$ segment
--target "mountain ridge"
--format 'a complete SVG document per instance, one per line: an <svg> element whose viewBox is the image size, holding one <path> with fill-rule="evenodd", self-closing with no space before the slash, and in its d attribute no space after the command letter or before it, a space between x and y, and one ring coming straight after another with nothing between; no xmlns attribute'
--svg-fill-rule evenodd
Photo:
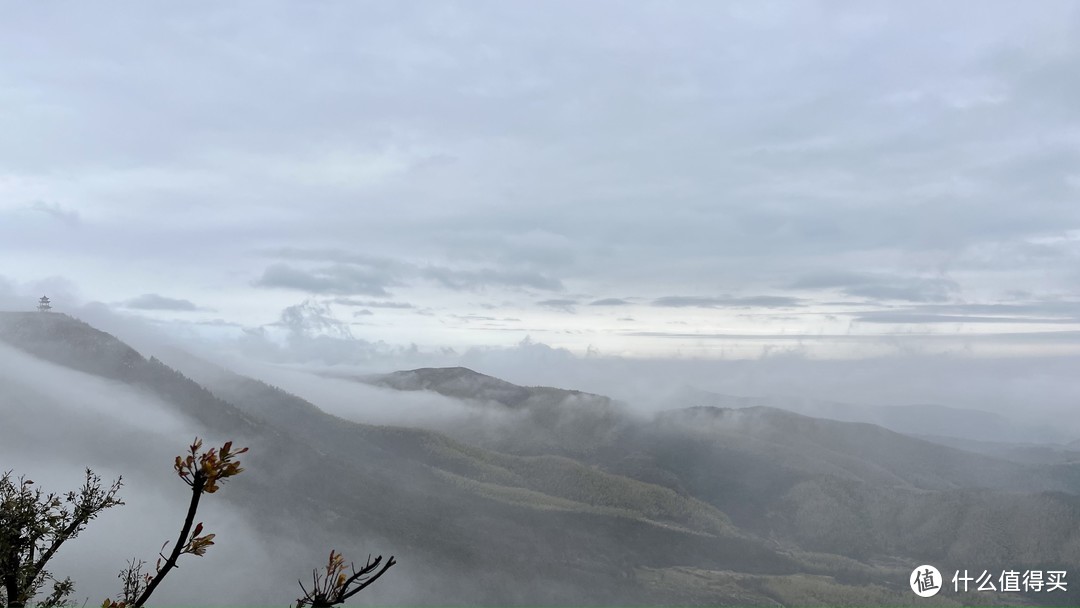
<svg viewBox="0 0 1080 608"><path fill-rule="evenodd" d="M397 427L380 427L350 423L331 416L265 383L257 406L238 407L154 358L146 358L110 335L72 318L56 316L28 319L0 317L0 339L32 355L148 390L194 414L200 421L223 432L242 430L264 453L253 452L244 464L251 471L275 471L268 479L264 473L245 475L225 497L276 521L288 513L309 511L348 536L349 525L360 524L405 551L422 549L424 557L410 556L450 582L488 571L502 580L483 593L458 587L460 601L482 598L503 603L523 592L554 603L630 599L627 574L636 562L673 566L688 558L723 568L740 567L777 575L795 573L795 561L730 528L715 508L664 489L586 467L566 459L505 456L463 446L434 432ZM512 474L534 482L513 496L514 486L483 481L474 470L464 487L453 475L453 457L500 475ZM538 503L540 495L555 496L576 491L553 511ZM276 487L286 487L302 502L267 500ZM269 393L279 394L281 410L268 418L264 406L274 408ZM532 546L535 552L526 559L510 558L519 546ZM273 418L284 413L297 418L281 427ZM308 433L295 423L320 419ZM218 424L229 419L242 421L244 428ZM603 492L614 492L615 504L606 503ZM562 554L582 556L560 565ZM305 473L318 470L329 483ZM284 457L286 466L267 466ZM107 360L87 361L89 355ZM344 486L334 480L353 480Z"/></svg>
<svg viewBox="0 0 1080 608"><path fill-rule="evenodd" d="M961 408L936 404L911 404L878 406L789 397L749 397L710 392L692 387L685 387L668 398L667 405L671 407L683 404L738 408L757 406L773 407L815 417L848 422L866 422L908 435L937 436L966 440L1017 443L1033 442L1067 444L1071 438L1053 429L1035 428L995 413L969 408Z"/></svg>
<svg viewBox="0 0 1080 608"><path fill-rule="evenodd" d="M582 391L544 386L522 386L461 366L447 367L426 367L356 378L373 385L407 391L428 390L447 396L478 401L489 401L499 403L510 408L526 407L530 401L541 399L562 400L573 398L595 401L604 405L612 404L612 400L605 396Z"/></svg>
<svg viewBox="0 0 1080 608"><path fill-rule="evenodd" d="M1014 559L1078 561L1080 510L1069 467L1022 466L932 444L871 425L823 420L774 409L736 410L683 408L645 420L631 419L602 396L545 387L516 402L516 386L494 378L494 385L527 415L508 418L525 426L499 426L505 444L518 444L517 434L543 430L555 437L582 412L603 412L567 444L538 442L517 453L471 444L438 431L347 422L278 387L223 369L179 372L153 356L146 358L112 336L69 317L0 316L0 339L29 354L150 391L213 428L251 433L267 453L252 455L250 480L228 494L281 531L286 514L307 513L327 526L325 533L341 539L369 529L447 588L437 601L506 603L524 597L555 603L624 603L643 598L663 603L690 597L699 602L769 604L780 587L788 604L814 595L826 579L834 592L865 598L908 598L903 563L925 560L947 566L985 555L987 566ZM1026 473L1034 491L1011 493L963 479L963 465ZM711 582L692 592L663 582L691 575ZM268 500L275 488L287 487L295 498ZM482 593L460 582L472 576L487 585ZM925 464L937 456L948 460L944 473ZM460 368L446 374L475 380L472 370ZM891 463L884 449L903 457Z"/></svg>

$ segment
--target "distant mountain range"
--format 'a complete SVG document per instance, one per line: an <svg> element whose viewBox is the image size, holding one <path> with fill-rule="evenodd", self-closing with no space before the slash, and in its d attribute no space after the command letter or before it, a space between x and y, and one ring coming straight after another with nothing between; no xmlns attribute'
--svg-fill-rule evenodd
<svg viewBox="0 0 1080 608"><path fill-rule="evenodd" d="M696 405L731 408L743 408L760 406L773 407L811 416L841 421L870 423L905 434L930 437L939 437L986 442L1013 443L1066 443L1075 439L1055 428L1036 425L990 412L930 404L918 404L883 406L872 406L790 397L742 397L720 394L689 387L685 387L668 400L669 406L679 408Z"/></svg>
<svg viewBox="0 0 1080 608"><path fill-rule="evenodd" d="M494 402L512 408L523 408L552 403L561 403L570 399L587 401L600 405L607 405L612 402L608 397L578 391L547 387L523 387L461 367L445 368L425 368L364 377L360 379L375 385L401 390L430 390L446 396L482 402Z"/></svg>
<svg viewBox="0 0 1080 608"><path fill-rule="evenodd" d="M34 358L132 388L212 431L254 445L246 472L224 496L266 530L295 543L311 541L293 530L317 528L313 536L363 548L374 539L427 584L395 589L392 573L367 597L405 603L809 605L899 605L913 602L906 578L915 564L934 563L941 569L1065 567L1080 562L1080 466L1070 462L1017 461L935 443L864 422L828 420L742 401L738 408L690 399L684 406L649 417L633 416L607 397L556 388L519 386L463 368L421 369L351 379L397 391L428 390L474 404L470 412L438 429L377 426L347 421L281 389L190 356L148 358L111 336L63 314L0 313L0 341ZM23 388L0 394L0 415L15 420L36 416ZM968 596L967 602L1078 602L1074 592L1055 596ZM0 442L16 431L19 425L0 425ZM940 604L965 599L942 594Z"/></svg>

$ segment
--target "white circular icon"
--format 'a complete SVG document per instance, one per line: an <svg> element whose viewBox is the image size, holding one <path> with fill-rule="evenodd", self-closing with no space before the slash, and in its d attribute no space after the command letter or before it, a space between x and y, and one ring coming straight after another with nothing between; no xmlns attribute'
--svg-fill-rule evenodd
<svg viewBox="0 0 1080 608"><path fill-rule="evenodd" d="M921 597L931 597L937 594L940 590L944 583L940 572L934 567L930 565L922 565L914 569L909 579L910 587L915 594Z"/></svg>

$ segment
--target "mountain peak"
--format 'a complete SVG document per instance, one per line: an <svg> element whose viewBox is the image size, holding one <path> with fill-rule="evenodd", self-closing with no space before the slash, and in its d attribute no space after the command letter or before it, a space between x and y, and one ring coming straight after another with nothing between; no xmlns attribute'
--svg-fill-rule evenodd
<svg viewBox="0 0 1080 608"><path fill-rule="evenodd" d="M503 381L463 366L455 366L451 367L429 367L393 372L393 374L414 374L418 376L431 378L450 377L460 378L471 377L489 379L499 382Z"/></svg>
<svg viewBox="0 0 1080 608"><path fill-rule="evenodd" d="M529 398L529 389L486 375L464 367L448 367L446 368L421 368L394 372L374 378L372 383L384 387L409 391L428 390L456 398L495 401L511 407L516 407Z"/></svg>
<svg viewBox="0 0 1080 608"><path fill-rule="evenodd" d="M74 317L62 313L20 312L0 312L0 340L35 356L82 371L116 379L125 379L128 371L134 366L146 362L145 358L135 350L112 335L97 329Z"/></svg>
<svg viewBox="0 0 1080 608"><path fill-rule="evenodd" d="M579 391L545 387L524 387L463 367L458 366L441 368L422 368L394 372L369 379L369 383L379 386L408 391L428 390L459 399L494 402L513 408L523 407L535 402L560 402L571 396L599 400L606 404L610 402L608 398Z"/></svg>

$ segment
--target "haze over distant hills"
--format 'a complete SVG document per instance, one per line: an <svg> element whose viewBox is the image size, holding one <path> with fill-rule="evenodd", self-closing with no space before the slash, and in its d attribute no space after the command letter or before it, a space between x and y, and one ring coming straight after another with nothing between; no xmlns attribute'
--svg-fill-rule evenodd
<svg viewBox="0 0 1080 608"><path fill-rule="evenodd" d="M124 437L147 450L180 451L192 431L253 445L244 474L221 496L263 546L316 548L272 553L265 568L303 574L327 543L354 555L367 551L395 554L402 564L368 594L371 601L396 603L617 604L640 602L675 604L804 605L841 600L854 605L910 603L907 576L914 565L933 562L941 569L1062 568L1080 561L1080 464L1023 462L934 443L870 423L823 419L743 401L738 408L693 403L649 416L631 413L608 397L559 388L519 386L463 368L425 368L351 380L402 396L428 390L465 402L460 414L419 428L374 425L325 412L318 404L193 356L167 357L169 365L65 314L1 313L0 332L4 370L0 407L5 422L0 431L4 468L34 466L24 450L52 452L76 470L93 461L134 470L133 480L151 484L157 467L168 477L168 465L132 459ZM1000 602L1076 602L1071 595L1002 595ZM142 409L155 419L175 418L174 426L147 433L135 414ZM170 601L199 603L197 589L183 590L179 572ZM79 417L80 400L94 401L108 393L97 417ZM95 391L60 393L59 385L92 382ZM964 598L942 594L942 604Z"/></svg>
<svg viewBox="0 0 1080 608"><path fill-rule="evenodd" d="M523 387L461 367L446 368L427 368L395 372L363 379L373 384L401 390L430 390L446 396L484 402L496 402L511 408L525 408L544 403L562 402L568 399L587 400L600 404L611 403L607 397L577 391L546 387Z"/></svg>
<svg viewBox="0 0 1080 608"><path fill-rule="evenodd" d="M1010 418L992 412L930 404L879 406L863 405L790 397L740 397L715 393L689 387L685 387L668 400L670 407L683 407L694 405L734 408L744 408L758 406L775 407L811 416L843 421L872 423L901 433L930 437L934 436L986 442L1028 443L1066 443L1075 438L1057 428L1025 422L1022 417Z"/></svg>
<svg viewBox="0 0 1080 608"><path fill-rule="evenodd" d="M0 16L0 468L25 474L44 490L69 491L89 465L109 480L123 475L125 506L106 512L56 559L55 571L76 579L80 607L116 597L119 569L134 556L152 566L182 515L188 487L173 475L174 458L196 437L244 446L243 472L199 511L216 543L206 558L186 560L153 598L163 606L284 606L333 549L360 561L368 551L398 559L389 576L356 599L371 605L626 605L731 606L1067 605L1080 608L1080 580L1069 593L951 593L920 600L908 587L913 565L935 564L945 575L1080 569L1080 6L1080 1L619 0L498 0L149 2L124 0L118 6L89 2L6 2ZM0 605L13 593L9 574L11 526L0 520Z"/></svg>

